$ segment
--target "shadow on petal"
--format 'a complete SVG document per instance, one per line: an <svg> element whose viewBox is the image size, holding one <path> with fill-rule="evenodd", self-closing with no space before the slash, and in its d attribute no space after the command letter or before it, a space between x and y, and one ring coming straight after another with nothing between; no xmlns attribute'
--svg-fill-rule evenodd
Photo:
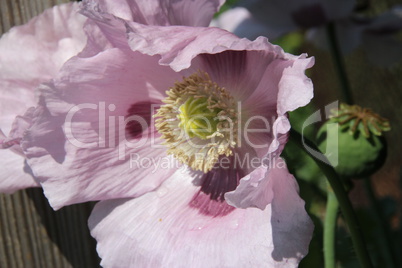
<svg viewBox="0 0 402 268"><path fill-rule="evenodd" d="M275 180L273 187L274 197L272 203L272 215L271 220L274 249L272 253L273 260L282 261L285 259L294 258L300 261L307 254L314 227L304 207L305 203L299 196L297 183L294 177L289 172L287 175Z"/></svg>

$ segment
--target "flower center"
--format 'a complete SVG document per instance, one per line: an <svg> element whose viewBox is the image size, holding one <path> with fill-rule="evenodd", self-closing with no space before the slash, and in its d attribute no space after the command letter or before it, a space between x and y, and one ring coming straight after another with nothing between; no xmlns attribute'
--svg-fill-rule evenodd
<svg viewBox="0 0 402 268"><path fill-rule="evenodd" d="M221 110L217 108L213 108L209 107L207 97L201 97L199 98L189 97L186 102L179 107L180 112L178 116L180 120L179 126L183 129L190 138L197 136L201 139L206 139L210 136L217 131L218 115Z"/></svg>
<svg viewBox="0 0 402 268"><path fill-rule="evenodd" d="M168 96L162 101L166 103L159 108L155 116L157 118L155 126L165 140L165 144L168 148L168 153L174 155L178 160L196 170L207 172L211 170L221 154L228 156L233 154L232 149L236 146L238 121L236 107L233 97L225 89L212 82L208 74L204 72L198 72L183 78L182 82L176 82L174 87L171 88L166 92Z"/></svg>

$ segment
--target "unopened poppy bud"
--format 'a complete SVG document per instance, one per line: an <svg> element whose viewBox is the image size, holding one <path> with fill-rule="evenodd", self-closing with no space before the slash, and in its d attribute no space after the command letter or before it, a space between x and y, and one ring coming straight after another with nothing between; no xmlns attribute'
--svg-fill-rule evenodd
<svg viewBox="0 0 402 268"><path fill-rule="evenodd" d="M355 178L369 176L379 169L385 161L386 155L386 144L382 132L390 130L390 125L388 120L379 116L369 109L363 108L356 105L351 105L341 104L339 109L333 110L331 118L319 129L317 137L320 150L325 151L330 161L340 176L348 178ZM338 124L338 127L327 128L329 124ZM326 143L330 139L338 139L338 143L334 142Z"/></svg>

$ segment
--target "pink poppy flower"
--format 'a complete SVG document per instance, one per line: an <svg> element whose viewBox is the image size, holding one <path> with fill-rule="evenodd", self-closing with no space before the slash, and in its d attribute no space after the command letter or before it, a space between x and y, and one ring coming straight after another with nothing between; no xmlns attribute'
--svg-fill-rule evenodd
<svg viewBox="0 0 402 268"><path fill-rule="evenodd" d="M30 174L29 168L26 164L23 152L20 146L20 141L24 132L29 125L33 110L28 108L35 105L34 89L42 82L52 79L65 61L80 52L87 41L83 31L83 25L87 18L76 13L79 4L70 3L55 7L34 18L24 25L15 27L1 37L0 42L0 159L2 166L0 181L0 192L11 193L17 190L38 185Z"/></svg>
<svg viewBox="0 0 402 268"><path fill-rule="evenodd" d="M56 209L65 205L92 200L101 200L94 209L89 221L91 232L98 242L97 249L104 267L231 267L253 266L295 267L306 254L312 233L312 224L304 208L304 201L299 198L297 183L279 156L285 144L290 126L286 113L307 104L313 96L312 82L303 73L314 64L314 59L285 53L280 47L272 45L264 37L252 42L216 28L181 26L167 26L175 22L206 21L198 16L206 16L204 12L195 12L200 2L178 2L178 9L167 9L169 22L164 26L151 26L129 21L129 16L122 15L118 18L108 13L120 9L88 3L83 12L98 25L99 32L87 27L88 43L81 57L74 57L65 64L55 78L39 88L39 105L36 109L32 125L23 138L22 145L34 174L40 182L51 205ZM180 4L188 9L192 13L180 11ZM125 44L122 36L127 36Z"/></svg>

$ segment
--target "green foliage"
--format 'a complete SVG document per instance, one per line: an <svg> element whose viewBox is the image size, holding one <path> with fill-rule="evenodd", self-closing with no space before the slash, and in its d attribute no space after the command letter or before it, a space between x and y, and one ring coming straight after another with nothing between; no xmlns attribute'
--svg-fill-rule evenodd
<svg viewBox="0 0 402 268"><path fill-rule="evenodd" d="M303 33L299 32L292 32L290 33L285 35L278 38L274 40L269 40L273 43L280 46L285 50L283 51L293 54L300 54L300 48L302 44L304 41L304 37Z"/></svg>

